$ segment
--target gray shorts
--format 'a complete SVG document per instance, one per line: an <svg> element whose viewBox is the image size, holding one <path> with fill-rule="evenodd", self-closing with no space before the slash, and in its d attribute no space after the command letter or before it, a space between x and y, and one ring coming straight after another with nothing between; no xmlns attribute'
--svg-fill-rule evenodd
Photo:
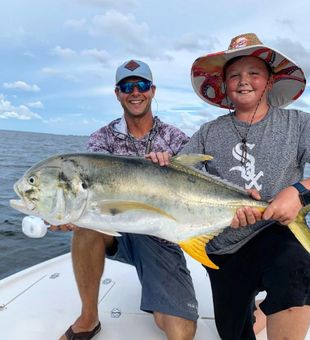
<svg viewBox="0 0 310 340"><path fill-rule="evenodd" d="M196 298L190 273L186 266L186 262L182 250L176 245L158 238L144 235L130 234L123 233L121 237L116 237L115 247L107 252L107 258L129 264L136 267L137 273L142 286L141 310L148 312L157 312L180 317L190 320L198 320L198 304Z"/></svg>

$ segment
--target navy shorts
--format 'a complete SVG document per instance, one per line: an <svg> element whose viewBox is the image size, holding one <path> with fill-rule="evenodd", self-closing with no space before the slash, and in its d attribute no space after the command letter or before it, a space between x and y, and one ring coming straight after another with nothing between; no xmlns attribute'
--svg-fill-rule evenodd
<svg viewBox="0 0 310 340"><path fill-rule="evenodd" d="M184 318L190 320L198 320L198 305L190 273L186 266L186 261L182 251L179 246L163 240L154 237L143 235L122 233L122 237L115 237L116 241L112 249L107 250L107 258L129 264L135 266L142 288L141 310L148 312L158 312Z"/></svg>
<svg viewBox="0 0 310 340"><path fill-rule="evenodd" d="M288 227L277 224L272 224L257 235L235 253L223 255L209 255L210 259L219 266L220 270L214 270L207 268L211 283L213 295L216 323L219 334L223 340L250 340L255 339L253 328L254 319L253 315L255 295L260 291L266 291L266 298L260 305L263 312L268 315L293 307L299 306L310 305L310 255L300 244Z"/></svg>

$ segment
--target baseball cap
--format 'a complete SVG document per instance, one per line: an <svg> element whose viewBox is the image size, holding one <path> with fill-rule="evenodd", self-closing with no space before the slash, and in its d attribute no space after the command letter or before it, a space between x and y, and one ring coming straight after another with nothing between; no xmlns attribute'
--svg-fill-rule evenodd
<svg viewBox="0 0 310 340"><path fill-rule="evenodd" d="M140 77L144 79L148 80L152 82L153 80L152 73L148 65L145 63L141 61L137 60L130 60L125 62L117 68L116 75L116 85L117 85L124 79L128 77Z"/></svg>

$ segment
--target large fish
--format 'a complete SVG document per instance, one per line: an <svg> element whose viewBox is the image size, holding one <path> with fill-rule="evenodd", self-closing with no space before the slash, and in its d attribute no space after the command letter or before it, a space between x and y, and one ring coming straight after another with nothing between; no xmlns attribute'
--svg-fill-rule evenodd
<svg viewBox="0 0 310 340"><path fill-rule="evenodd" d="M213 268L219 268L210 261L205 251L205 246L208 241L229 226L237 208L244 206L253 206L262 211L266 208L267 203L251 199L245 190L218 178L196 170L191 166L199 161L206 161L213 158L207 155L185 155L173 157L169 166L162 167L142 158L108 155L97 153L88 153L84 154L67 154L55 156L42 161L28 170L20 180L15 183L14 188L21 200L10 200L12 207L26 214L37 216L54 225L72 223L80 227L97 230L110 235L119 236L119 232L126 232L153 235L178 244L190 255L201 263ZM304 247L310 252L310 231L305 222L305 214L310 210L309 206L302 210L293 223L289 227Z"/></svg>

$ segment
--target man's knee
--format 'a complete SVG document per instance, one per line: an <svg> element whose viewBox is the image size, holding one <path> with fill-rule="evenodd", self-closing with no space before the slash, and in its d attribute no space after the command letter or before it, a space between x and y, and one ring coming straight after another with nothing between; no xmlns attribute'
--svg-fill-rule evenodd
<svg viewBox="0 0 310 340"><path fill-rule="evenodd" d="M164 331L166 335L168 340L192 340L196 332L197 325L195 321L182 318L157 312L154 312L154 318L156 323L158 327Z"/></svg>
<svg viewBox="0 0 310 340"><path fill-rule="evenodd" d="M83 245L85 246L96 247L98 246L106 248L110 247L113 243L114 239L114 237L89 229L84 228L80 228L74 231L72 240L73 244Z"/></svg>

